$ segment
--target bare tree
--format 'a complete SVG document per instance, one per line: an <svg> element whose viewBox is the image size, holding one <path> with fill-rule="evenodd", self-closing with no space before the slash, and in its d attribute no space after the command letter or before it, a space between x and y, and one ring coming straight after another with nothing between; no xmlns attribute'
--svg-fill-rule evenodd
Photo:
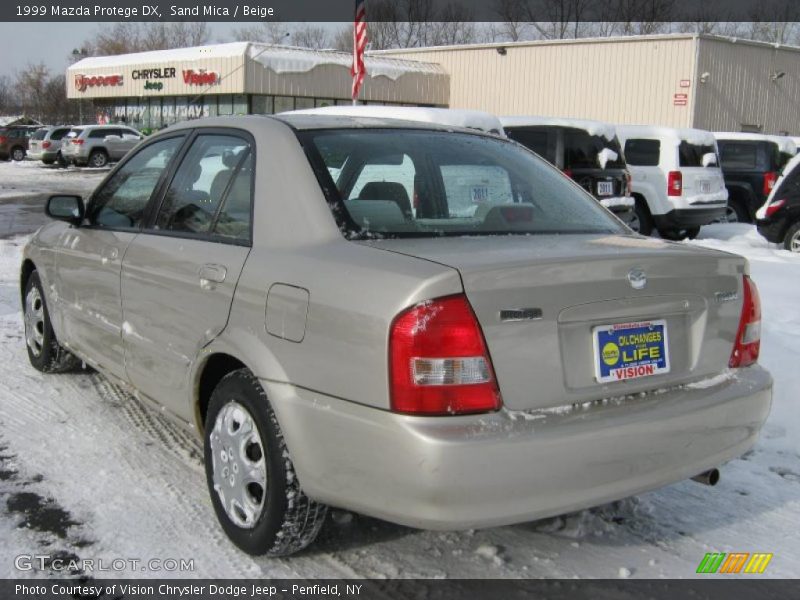
<svg viewBox="0 0 800 600"><path fill-rule="evenodd" d="M156 22L141 23L131 22L119 22L111 24L102 24L91 38L85 41L81 46L87 55L112 55L153 50L159 50L206 44L210 38L210 31L206 23L181 22L166 23Z"/></svg>
<svg viewBox="0 0 800 600"><path fill-rule="evenodd" d="M306 48L319 49L329 48L333 45L333 41L329 32L325 29L320 27L309 25L304 25L294 28L291 34L291 41L292 45Z"/></svg>
<svg viewBox="0 0 800 600"><path fill-rule="evenodd" d="M18 95L15 90L13 83L10 77L6 75L0 75L0 114L12 114L19 112L18 99Z"/></svg>

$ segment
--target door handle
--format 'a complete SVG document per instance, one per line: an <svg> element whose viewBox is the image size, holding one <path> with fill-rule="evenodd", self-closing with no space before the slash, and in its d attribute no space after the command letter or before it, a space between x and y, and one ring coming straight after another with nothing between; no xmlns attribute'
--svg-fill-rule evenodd
<svg viewBox="0 0 800 600"><path fill-rule="evenodd" d="M213 283L224 283L227 274L227 270L224 266L213 264L204 264L199 271L199 277L202 285L207 285Z"/></svg>

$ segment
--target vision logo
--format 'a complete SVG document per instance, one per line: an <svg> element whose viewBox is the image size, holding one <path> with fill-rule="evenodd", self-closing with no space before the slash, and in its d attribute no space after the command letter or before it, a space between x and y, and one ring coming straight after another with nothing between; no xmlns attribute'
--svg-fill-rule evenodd
<svg viewBox="0 0 800 600"><path fill-rule="evenodd" d="M706 574L737 574L741 573L754 574L762 574L766 569L773 556L773 553L707 553L700 563L696 571L697 573Z"/></svg>

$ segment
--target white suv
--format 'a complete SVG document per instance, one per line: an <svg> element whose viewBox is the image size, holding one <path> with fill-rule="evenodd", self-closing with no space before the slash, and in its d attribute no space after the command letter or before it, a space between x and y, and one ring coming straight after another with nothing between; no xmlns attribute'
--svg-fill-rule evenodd
<svg viewBox="0 0 800 600"><path fill-rule="evenodd" d="M681 239L696 236L701 226L725 217L728 196L719 162L716 141L712 133L703 130L621 125L617 130L632 179L632 193L636 201L636 210L640 224L639 232L648 236L655 227L661 236L668 239Z"/></svg>

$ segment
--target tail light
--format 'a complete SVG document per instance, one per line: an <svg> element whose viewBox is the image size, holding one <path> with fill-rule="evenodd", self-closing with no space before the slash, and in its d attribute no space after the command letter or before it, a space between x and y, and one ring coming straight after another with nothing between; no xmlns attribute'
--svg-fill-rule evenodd
<svg viewBox="0 0 800 600"><path fill-rule="evenodd" d="M41 146L42 146L43 149L47 149L51 147L52 143L49 141L43 141Z"/></svg>
<svg viewBox="0 0 800 600"><path fill-rule="evenodd" d="M570 178L573 178L573 173L572 169L568 168L565 168L563 171L564 175Z"/></svg>
<svg viewBox="0 0 800 600"><path fill-rule="evenodd" d="M632 193L632 177L630 173L626 171L625 174L626 181L625 190L625 196L630 196Z"/></svg>
<svg viewBox="0 0 800 600"><path fill-rule="evenodd" d="M776 182L778 177L777 173L773 171L765 173L763 177L763 194L768 195L770 194Z"/></svg>
<svg viewBox="0 0 800 600"><path fill-rule="evenodd" d="M462 294L437 299L419 304L400 313L391 324L389 347L391 409L396 412L419 415L450 415L488 412L500 409L501 399L488 352L479 323L466 297Z"/></svg>
<svg viewBox="0 0 800 600"><path fill-rule="evenodd" d="M84 142L84 140L79 138L75 138L71 140L71 143L75 145L82 145Z"/></svg>
<svg viewBox="0 0 800 600"><path fill-rule="evenodd" d="M668 174L668 181L667 188L668 196L682 196L682 173L679 171L670 171Z"/></svg>
<svg viewBox="0 0 800 600"><path fill-rule="evenodd" d="M8 138L9 137L0 135L0 144L5 144L8 140Z"/></svg>
<svg viewBox="0 0 800 600"><path fill-rule="evenodd" d="M785 205L787 199L779 199L777 200L772 200L767 207L765 213L766 217L770 217L781 208Z"/></svg>
<svg viewBox="0 0 800 600"><path fill-rule="evenodd" d="M744 367L755 363L758 359L760 347L761 308L759 295L756 285L746 274L743 278L743 292L744 298L741 315L734 346L729 362L729 367L734 368Z"/></svg>

